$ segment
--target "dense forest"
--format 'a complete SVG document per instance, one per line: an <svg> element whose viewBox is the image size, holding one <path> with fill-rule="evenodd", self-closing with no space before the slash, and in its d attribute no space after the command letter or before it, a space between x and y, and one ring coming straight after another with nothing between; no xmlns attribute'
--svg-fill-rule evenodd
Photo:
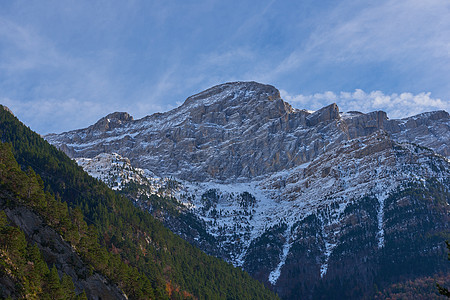
<svg viewBox="0 0 450 300"><path fill-rule="evenodd" d="M246 273L219 259L208 256L171 232L149 214L136 207L126 198L114 192L103 183L89 176L73 161L24 125L7 110L0 108L0 135L1 139L0 164L1 195L5 200L4 207L23 205L37 213L68 242L91 268L118 286L131 299L180 299L187 298L210 299L277 299L275 295ZM8 276L14 280L20 297L42 298L46 295L71 295L64 298L87 297L82 291L76 294L69 276L59 277L55 265L49 266L37 247L28 242L26 236L0 212L1 241L0 276ZM16 239L8 239L13 231ZM29 271L30 265L34 271Z"/></svg>
<svg viewBox="0 0 450 300"><path fill-rule="evenodd" d="M65 273L61 279L54 264L50 269L44 260L42 254L37 245L27 242L24 232L19 228L12 225L7 219L6 213L2 210L0 212L0 275L2 278L0 285L2 289L0 292L0 296L3 297L9 296L11 300L13 295L18 298L37 299L87 299L85 292L83 291L77 295L72 278ZM13 287L10 295L8 295L3 291L9 280Z"/></svg>

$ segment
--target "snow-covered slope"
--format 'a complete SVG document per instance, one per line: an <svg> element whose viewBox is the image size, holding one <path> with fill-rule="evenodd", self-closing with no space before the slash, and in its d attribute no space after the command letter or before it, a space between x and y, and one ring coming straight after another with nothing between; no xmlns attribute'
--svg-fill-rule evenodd
<svg viewBox="0 0 450 300"><path fill-rule="evenodd" d="M327 262L334 248L339 245L340 226L346 206L368 195L374 195L378 200L377 227L377 243L379 248L384 247L384 211L385 199L407 183L422 183L432 177L441 182L447 181L450 177L448 161L429 150L418 148L410 144L399 144L392 142L384 132L377 132L367 137L343 142L340 147L336 147L310 162L286 171L274 173L266 178L243 183L239 182L226 184L210 182L190 184L186 183L185 188L179 196L180 200L187 202L206 223L209 232L217 238L221 247L231 254L230 259L236 266L246 266L247 253L252 242L262 236L266 230L285 223L284 241L276 267L268 275L268 281L275 285L291 245L298 237L295 233L298 222L313 214L327 213L323 218L324 250L320 258L321 276L325 276Z"/></svg>
<svg viewBox="0 0 450 300"><path fill-rule="evenodd" d="M93 158L77 158L76 160L79 165L93 177L97 178L106 183L113 189L120 189L129 182L134 181L140 184L144 184L149 179L153 179L154 175L150 171L132 167L129 160L120 156L116 153L102 153ZM157 184L153 183L155 194L157 191Z"/></svg>
<svg viewBox="0 0 450 300"><path fill-rule="evenodd" d="M104 182L114 190L121 190L132 184L145 188L140 191L139 195L143 192L146 196L155 195L163 197L171 197L175 194L176 190L169 187L170 178L162 178L158 177L149 170L137 168L132 166L129 159L123 157L116 153L102 153L92 158L76 158L76 162L87 172L93 177L98 179Z"/></svg>
<svg viewBox="0 0 450 300"><path fill-rule="evenodd" d="M356 288L345 287L346 278L353 278L355 287L370 286L362 293L369 298L375 284L384 284L412 276L398 252L427 262L426 267L417 267L424 275L445 269L445 260L436 261L431 258L443 251L442 237L449 231L450 145L450 116L444 111L431 112L400 120L389 120L385 112L360 113L356 112L341 113L335 103L314 112L294 109L280 98L278 90L273 87L252 82L240 82L220 85L188 98L182 106L169 112L134 120L126 113L113 113L88 128L45 137L73 157L91 174L119 190L126 189L129 184L144 186L134 197L138 204L147 209L151 204L142 205L140 194L145 194L147 204L150 195L175 196L176 215L165 212L163 220L168 227L207 252L219 256L248 271L251 275L272 287L284 298L315 297L318 288L342 289L349 298L359 294ZM386 271L387 261L397 263L399 274ZM405 244L418 242L420 246L403 249ZM176 188L162 188L175 181Z"/></svg>

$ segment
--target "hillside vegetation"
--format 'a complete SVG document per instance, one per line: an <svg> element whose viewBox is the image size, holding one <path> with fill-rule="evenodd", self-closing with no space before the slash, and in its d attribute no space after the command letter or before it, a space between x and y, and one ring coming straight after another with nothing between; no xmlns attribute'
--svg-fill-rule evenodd
<svg viewBox="0 0 450 300"><path fill-rule="evenodd" d="M208 256L172 233L150 215L136 207L126 198L117 194L101 182L89 176L73 161L24 125L8 111L0 108L0 135L2 143L1 180L2 193L8 193L12 196L6 205L24 205L36 212L69 243L93 270L103 275L120 287L130 299L146 299L150 298L167 299L188 298L211 299L273 299L277 297L246 273L216 258ZM23 276L9 276L21 284ZM2 256L2 264L12 256ZM1 274L10 275L4 267ZM2 226L11 227L6 220ZM22 293L29 293L25 288Z"/></svg>

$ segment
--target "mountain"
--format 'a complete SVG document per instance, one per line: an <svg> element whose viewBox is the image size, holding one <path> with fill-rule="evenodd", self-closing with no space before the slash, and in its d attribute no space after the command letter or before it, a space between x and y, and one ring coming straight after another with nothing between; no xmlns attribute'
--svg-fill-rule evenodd
<svg viewBox="0 0 450 300"><path fill-rule="evenodd" d="M449 139L448 113L441 111L420 115L402 120L388 120L385 112L340 114L337 105L333 104L313 113L303 110L294 109L280 98L280 94L274 87L251 82L239 82L220 85L188 98L180 107L166 113L156 114L135 121L128 113L112 113L86 129L76 130L61 134L52 134L44 137L51 143L62 149L72 157L82 157L91 158L103 152L108 153L115 152L131 160L132 164L152 171L159 176L173 176L182 180L203 181L211 180L234 181L240 178L247 180L254 177L291 168L310 161L325 151L341 141L369 135L377 130L382 129L391 134L400 142L417 142L426 147L430 146L440 154L446 156L450 154L449 146L443 142ZM436 126L427 126L431 122Z"/></svg>
<svg viewBox="0 0 450 300"><path fill-rule="evenodd" d="M285 299L310 298L369 298L380 295L392 285L431 276L444 277L450 270L445 258L445 239L449 240L450 136L450 117L446 111L430 112L399 120L390 120L384 112L341 112L335 103L314 112L295 109L283 100L275 87L252 82L234 82L216 86L190 97L177 109L134 120L128 113L112 113L88 128L45 136L47 140L80 162L89 161L88 172L107 182L127 182L118 189L180 236L207 252L241 267ZM130 180L104 159L109 155L119 156L147 180ZM172 182L166 188L166 199L156 192L163 182ZM96 167L105 170L107 177L95 172Z"/></svg>
<svg viewBox="0 0 450 300"><path fill-rule="evenodd" d="M276 295L241 270L219 259L207 255L175 235L149 214L136 207L126 198L116 193L105 184L89 175L71 159L24 125L7 110L0 106L0 297L44 299L74 299L78 296L91 299L227 299L277 299Z"/></svg>

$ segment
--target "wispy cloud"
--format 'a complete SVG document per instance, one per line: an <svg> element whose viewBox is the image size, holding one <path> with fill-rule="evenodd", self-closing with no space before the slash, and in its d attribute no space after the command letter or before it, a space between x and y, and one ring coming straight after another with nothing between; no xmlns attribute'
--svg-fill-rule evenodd
<svg viewBox="0 0 450 300"><path fill-rule="evenodd" d="M0 98L1 104L9 107L16 116L23 122L28 125L34 130L42 134L66 131L77 128L86 127L92 124L100 118L104 116L105 112L109 112L109 107L102 103L87 101L81 101L74 99L61 100L51 99L28 102L19 101L8 98Z"/></svg>
<svg viewBox="0 0 450 300"><path fill-rule="evenodd" d="M70 62L66 59L52 46L52 42L44 38L32 29L10 21L0 17L0 35L1 55L2 59L0 63L0 69L4 72L8 73L26 71L39 68L59 67Z"/></svg>
<svg viewBox="0 0 450 300"><path fill-rule="evenodd" d="M202 68L207 69L217 67L224 67L232 65L237 62L241 62L247 60L252 60L255 58L255 54L250 50L242 48L235 48L227 51L216 52L212 52L205 55L201 60L203 64Z"/></svg>
<svg viewBox="0 0 450 300"><path fill-rule="evenodd" d="M19 116L26 116L26 122L41 133L71 129L88 125L112 111L127 111L137 117L173 108L190 96L214 85L229 81L252 80L274 85L295 94L312 95L317 92L323 96L314 98L318 106L343 99L339 90L353 91L357 88L368 91L379 90L389 96L391 102L402 97L418 99L430 104L422 109L445 106L450 96L447 85L450 80L450 6L444 0L382 0L371 3L350 0L321 2L307 1L282 1L266 0L256 5L252 2L234 0L226 1L206 0L190 2L164 1L95 2L82 0L68 4L44 0L37 3L4 5L0 13L0 99L6 99ZM83 107L93 108L75 118L66 106L84 112ZM361 101L354 103L354 109L362 111L367 105ZM441 103L429 103L428 99L442 98ZM404 92L394 97L393 91L410 91L412 96ZM384 104L393 114L395 108ZM43 109L49 105L60 110ZM421 91L431 91L435 98ZM306 108L317 109L313 103ZM26 107L30 107L35 111L27 112ZM414 108L423 107L416 103Z"/></svg>
<svg viewBox="0 0 450 300"><path fill-rule="evenodd" d="M395 82L402 82L402 87L411 89L418 85L427 86L426 88L439 89L439 83L450 80L450 17L450 6L447 1L434 0L430 1L409 0L405 1L385 0L370 4L365 3L363 8L345 1L335 8L320 15L312 22L313 29L306 40L300 40L291 52L284 56L272 67L271 71L259 74L260 79L270 82L275 82L292 74L302 72L303 74L319 72L326 73L327 69L342 76L339 80L343 84L346 79L355 80L350 74L343 74L350 68L353 73L374 69L371 73L378 72L392 73L392 76L405 77L405 79L399 78ZM383 64L388 65L390 69L376 70L377 65ZM339 73L339 68L344 71ZM444 92L442 87L439 92Z"/></svg>
<svg viewBox="0 0 450 300"><path fill-rule="evenodd" d="M365 113L378 110L386 111L390 118L402 118L415 115L426 111L443 110L450 111L450 102L431 97L431 93L424 93L414 94L406 92L399 94L395 93L388 95L380 91L373 91L368 93L360 89L357 89L353 92L341 92L337 94L330 91L323 93L318 93L311 95L292 95L283 90L280 91L282 98L297 108L304 109L317 110L332 103L337 103L341 111L361 111Z"/></svg>
<svg viewBox="0 0 450 300"><path fill-rule="evenodd" d="M111 103L96 101L84 101L73 98L63 100L59 99L44 99L27 102L19 101L8 98L0 98L0 104L8 107L18 118L32 129L40 134L57 133L90 126L103 117L110 113L118 111L124 111L129 113L136 119L141 118L152 113L168 111L181 104L181 102L160 104L147 101L143 101L136 103Z"/></svg>

